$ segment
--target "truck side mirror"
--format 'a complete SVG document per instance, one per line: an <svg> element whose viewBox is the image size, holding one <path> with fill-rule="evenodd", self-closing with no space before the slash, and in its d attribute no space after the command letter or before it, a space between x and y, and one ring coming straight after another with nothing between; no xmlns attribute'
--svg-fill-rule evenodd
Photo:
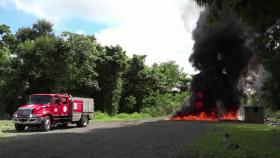
<svg viewBox="0 0 280 158"><path fill-rule="evenodd" d="M55 104L59 104L60 103L60 99L59 98L55 98Z"/></svg>

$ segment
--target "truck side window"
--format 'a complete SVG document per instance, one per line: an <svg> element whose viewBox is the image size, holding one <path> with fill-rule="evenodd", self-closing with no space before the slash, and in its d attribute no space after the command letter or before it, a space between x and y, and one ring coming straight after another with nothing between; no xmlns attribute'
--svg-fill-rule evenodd
<svg viewBox="0 0 280 158"><path fill-rule="evenodd" d="M62 97L62 102L63 104L67 104L67 98L66 97Z"/></svg>
<svg viewBox="0 0 280 158"><path fill-rule="evenodd" d="M57 105L60 103L60 98L57 96L55 96L54 99L54 104Z"/></svg>

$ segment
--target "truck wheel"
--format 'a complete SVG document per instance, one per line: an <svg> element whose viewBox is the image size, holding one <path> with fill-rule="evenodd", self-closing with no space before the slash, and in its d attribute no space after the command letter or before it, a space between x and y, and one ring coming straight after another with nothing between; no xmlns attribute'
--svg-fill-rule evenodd
<svg viewBox="0 0 280 158"><path fill-rule="evenodd" d="M82 115L80 120L77 122L77 126L80 127L86 127L88 124L88 120L87 116Z"/></svg>
<svg viewBox="0 0 280 158"><path fill-rule="evenodd" d="M51 120L49 116L46 116L43 121L41 125L41 130L43 131L47 131L51 129Z"/></svg>
<svg viewBox="0 0 280 158"><path fill-rule="evenodd" d="M24 131L24 130L26 126L21 124L15 124L15 127L16 131Z"/></svg>

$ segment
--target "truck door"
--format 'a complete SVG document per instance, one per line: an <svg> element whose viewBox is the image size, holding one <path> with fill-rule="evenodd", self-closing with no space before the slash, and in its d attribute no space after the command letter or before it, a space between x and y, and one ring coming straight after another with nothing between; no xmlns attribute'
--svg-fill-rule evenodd
<svg viewBox="0 0 280 158"><path fill-rule="evenodd" d="M60 115L61 116L69 116L70 114L70 102L69 97L63 97L62 95L61 99L61 103L59 107Z"/></svg>
<svg viewBox="0 0 280 158"><path fill-rule="evenodd" d="M52 112L54 117L58 117L60 114L59 109L60 101L60 97L59 96L55 96L54 99L52 108Z"/></svg>

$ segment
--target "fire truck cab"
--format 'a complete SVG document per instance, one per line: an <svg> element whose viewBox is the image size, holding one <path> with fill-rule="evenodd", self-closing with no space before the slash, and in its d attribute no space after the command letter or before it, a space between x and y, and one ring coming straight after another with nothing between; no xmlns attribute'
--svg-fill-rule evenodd
<svg viewBox="0 0 280 158"><path fill-rule="evenodd" d="M62 126L67 127L69 123L74 123L79 127L87 127L89 120L93 119L94 107L94 102L93 98L85 98L73 97L67 94L33 94L28 97L28 102L24 105L20 106L17 110L13 115L13 121L15 124L15 129L18 131L23 131L27 127L38 126L42 131L47 131L58 125Z"/></svg>

